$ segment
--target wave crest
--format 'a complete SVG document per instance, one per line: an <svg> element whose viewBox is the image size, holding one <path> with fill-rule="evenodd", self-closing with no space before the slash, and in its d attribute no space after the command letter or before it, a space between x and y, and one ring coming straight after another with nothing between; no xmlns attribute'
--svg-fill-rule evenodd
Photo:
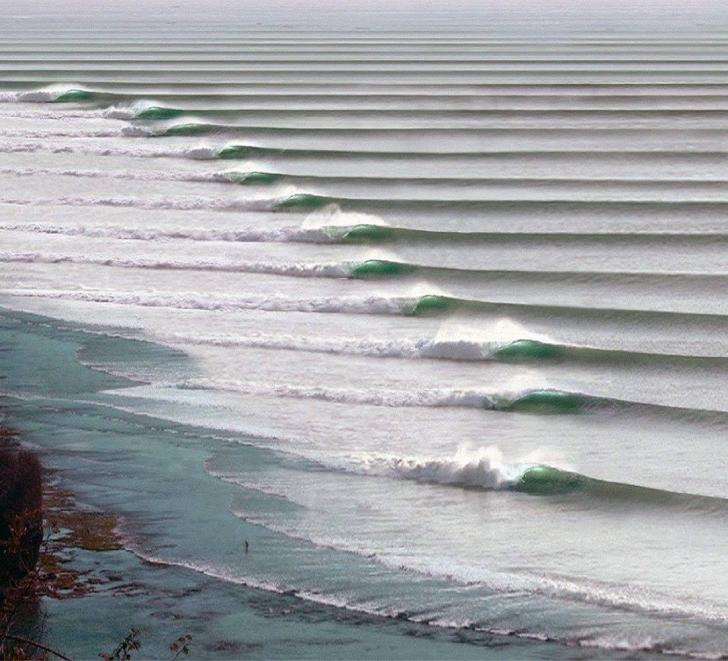
<svg viewBox="0 0 728 661"><path fill-rule="evenodd" d="M76 102L92 100L96 97L96 93L78 86L54 84L36 90L20 91L12 91L0 93L0 102L42 103L65 102Z"/></svg>
<svg viewBox="0 0 728 661"><path fill-rule="evenodd" d="M453 457L436 457L430 458L402 457L383 454L365 455L354 460L354 471L362 473L448 486L453 486L470 489L518 491L535 495L566 494L588 486L591 480L577 473L546 464L527 461L512 463L505 462L502 451L496 446L475 448L460 446Z"/></svg>
<svg viewBox="0 0 728 661"><path fill-rule="evenodd" d="M495 445L474 450L459 447L454 457L450 458L425 459L393 457L385 458L376 458L367 462L366 470L390 475L395 477L423 482L455 486L493 490L511 488L518 482L525 471L530 465L521 466L516 464L511 465L504 463L502 453Z"/></svg>
<svg viewBox="0 0 728 661"><path fill-rule="evenodd" d="M273 209L277 211L290 210L310 210L321 209L335 202L334 199L326 196L304 193L296 193L276 203Z"/></svg>

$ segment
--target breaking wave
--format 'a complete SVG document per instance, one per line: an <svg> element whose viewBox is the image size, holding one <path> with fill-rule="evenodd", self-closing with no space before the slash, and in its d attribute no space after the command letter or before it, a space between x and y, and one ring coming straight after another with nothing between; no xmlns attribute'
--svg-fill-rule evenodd
<svg viewBox="0 0 728 661"><path fill-rule="evenodd" d="M725 498L658 489L641 485L597 479L574 471L527 458L518 462L505 462L502 450L496 446L474 448L460 445L453 457L401 457L379 453L371 453L348 459L349 465L333 464L333 468L361 473L467 489L512 491L541 496L573 495L606 503L632 504L637 507L648 505L667 508L684 507L710 515L728 516L728 502Z"/></svg>
<svg viewBox="0 0 728 661"><path fill-rule="evenodd" d="M441 340L426 338L415 339L385 340L306 336L256 334L247 336L231 335L192 335L179 333L164 336L164 341L170 342L235 347L249 347L301 351L329 354L347 354L386 358L419 359L436 359L458 361L474 361L500 359L509 360L511 352L525 352L524 359L546 359L560 355L562 347L534 340L521 339L510 342L484 342L461 339Z"/></svg>
<svg viewBox="0 0 728 661"><path fill-rule="evenodd" d="M97 95L95 92L79 87L56 84L35 90L21 91L12 91L0 92L0 102L46 103L61 102L77 102L90 101L95 99Z"/></svg>
<svg viewBox="0 0 728 661"><path fill-rule="evenodd" d="M629 406L633 403L596 397L553 389L534 389L511 395L481 389L465 388L434 388L405 390L336 388L285 385L270 385L231 380L219 380L200 378L188 380L175 385L181 388L229 391L249 395L258 395L297 399L309 399L346 404L394 407L417 407L438 408L443 407L472 408L497 411L543 414L573 414L602 407Z"/></svg>

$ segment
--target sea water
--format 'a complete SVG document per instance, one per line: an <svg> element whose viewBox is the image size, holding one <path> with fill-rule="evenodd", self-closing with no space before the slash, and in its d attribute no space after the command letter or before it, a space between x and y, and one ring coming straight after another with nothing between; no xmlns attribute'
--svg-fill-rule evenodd
<svg viewBox="0 0 728 661"><path fill-rule="evenodd" d="M721 453L728 419L725 265L727 42L719 29L722 7L707 4L659 23L660 9L601 8L598 17L545 5L542 33L532 11L472 7L450 12L374 11L312 13L299 25L289 20L294 8L257 8L253 23L236 11L162 24L121 5L114 21L93 11L76 23L53 12L11 16L0 54L0 300L3 312L4 407L13 423L91 504L122 513L134 557L206 579L210 598L235 618L238 591L244 618L251 588L304 602L333 627L347 613L359 613L369 632L347 648L328 647L330 655L479 656L484 641L519 657L617 651L711 656L727 653L726 472ZM318 654L321 648L262 647L261 655ZM426 644L401 629L407 625L434 638ZM70 637L70 648L89 653L91 643ZM212 626L197 625L213 653ZM374 643L386 626L391 648Z"/></svg>

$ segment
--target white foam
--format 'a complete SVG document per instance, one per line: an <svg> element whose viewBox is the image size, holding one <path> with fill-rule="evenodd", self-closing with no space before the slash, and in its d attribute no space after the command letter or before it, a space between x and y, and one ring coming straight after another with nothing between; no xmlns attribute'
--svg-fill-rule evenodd
<svg viewBox="0 0 728 661"><path fill-rule="evenodd" d="M139 99L130 103L114 105L102 111L104 116L112 119L131 120L137 118L139 114L152 107L157 107L163 105L150 99Z"/></svg>
<svg viewBox="0 0 728 661"><path fill-rule="evenodd" d="M95 144L82 143L74 144L49 144L46 139L40 142L40 138L54 137L44 134L36 138L39 142L28 142L20 143L15 140L4 143L0 142L0 153L32 153L37 152L60 153L72 153L102 156L126 156L155 158L162 157L168 157L187 158L195 160L212 160L218 157L219 147L204 145L188 148L171 148L145 144L103 146ZM114 136L121 135L115 132Z"/></svg>
<svg viewBox="0 0 728 661"><path fill-rule="evenodd" d="M175 384L176 387L185 388L219 390L249 395L302 399L314 399L329 402L394 407L461 407L490 409L496 407L493 396L480 390L452 388L443 388L412 390L374 389L369 390L307 386L300 386L288 384L266 384L247 381L223 380L204 378L198 378Z"/></svg>
<svg viewBox="0 0 728 661"><path fill-rule="evenodd" d="M503 346L499 343L489 342L474 342L462 340L439 341L431 338L380 340L365 338L330 337L256 334L247 336L233 335L199 335L175 333L157 337L159 341L186 344L202 344L233 347L237 346L307 351L316 353L364 355L373 357L410 359L427 358L470 361L491 359L493 354Z"/></svg>
<svg viewBox="0 0 728 661"><path fill-rule="evenodd" d="M96 138L119 137L123 135L121 130L115 129L73 129L47 130L25 129L18 128L16 129L4 129L0 130L0 136L8 138L20 139L39 139L56 138L60 137L65 138Z"/></svg>
<svg viewBox="0 0 728 661"><path fill-rule="evenodd" d="M318 229L323 227L340 228L350 228L357 225L366 225L389 226L381 217L372 214L350 211L344 211L337 203L331 203L320 209L313 211L307 215L303 222L304 228Z"/></svg>
<svg viewBox="0 0 728 661"><path fill-rule="evenodd" d="M299 242L328 243L334 241L332 235L324 230L309 230L296 226L269 228L254 227L233 230L201 229L183 227L161 228L130 228L118 226L90 225L60 225L49 223L0 224L0 231L17 231L70 236L82 236L134 240L153 241L163 239L183 239L199 241L250 242Z"/></svg>
<svg viewBox="0 0 728 661"><path fill-rule="evenodd" d="M103 111L90 109L82 110L70 110L56 106L53 110L44 110L36 109L28 110L22 109L4 110L0 111L0 117L6 118L31 119L76 119L97 118L106 117ZM0 92L0 102L3 102L3 96Z"/></svg>
<svg viewBox="0 0 728 661"><path fill-rule="evenodd" d="M31 289L0 289L0 293L11 296L65 300L122 305L132 305L146 307L165 307L182 309L223 310L250 309L272 311L294 311L316 313L386 314L402 314L414 308L418 300L408 297L320 297L307 299L260 295L248 296L203 295L199 294L170 294L91 290Z"/></svg>
<svg viewBox="0 0 728 661"><path fill-rule="evenodd" d="M507 317L500 318L493 320L484 320L475 327L468 319L455 315L447 319L443 320L436 337L439 343L448 344L452 342L476 345L484 341L490 342L501 347L518 340L526 339L546 343L555 343L554 339L542 333L535 333L523 325Z"/></svg>
<svg viewBox="0 0 728 661"><path fill-rule="evenodd" d="M124 207L146 209L209 210L226 211L258 211L271 210L279 200L267 198L253 199L238 199L191 196L185 197L181 196L154 198L144 198L128 196L80 197L65 196L56 198L0 198L0 204L7 204L23 206L40 205L95 206Z"/></svg>
<svg viewBox="0 0 728 661"><path fill-rule="evenodd" d="M460 446L454 457L446 458L399 457L388 455L362 455L357 471L367 474L377 474L424 482L473 488L494 489L510 489L523 475L526 470L535 465L531 463L506 464L503 460L503 452L496 446L476 448Z"/></svg>
<svg viewBox="0 0 728 661"><path fill-rule="evenodd" d="M236 272L270 274L303 277L327 277L334 278L347 277L352 268L345 264L323 264L252 262L238 262L222 259L213 261L209 260L160 260L140 258L96 257L89 255L63 255L34 252L18 253L0 252L0 262L36 263L59 264L63 263L88 264L126 268L169 270L194 270L218 272Z"/></svg>
<svg viewBox="0 0 728 661"><path fill-rule="evenodd" d="M235 173L227 172L215 172L209 173L203 172L181 171L137 170L109 170L87 169L42 168L33 167L1 167L0 173L22 177L45 176L63 176L83 178L102 178L123 179L147 181L177 181L223 183L230 183Z"/></svg>

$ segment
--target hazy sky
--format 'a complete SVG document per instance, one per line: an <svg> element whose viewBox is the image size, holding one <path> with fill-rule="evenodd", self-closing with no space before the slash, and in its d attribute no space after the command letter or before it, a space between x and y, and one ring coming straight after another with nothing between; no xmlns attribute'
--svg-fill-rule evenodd
<svg viewBox="0 0 728 661"><path fill-rule="evenodd" d="M597 31L651 30L664 31L725 31L728 27L728 0L652 0L648 1L620 0L284 0L0 0L3 20L10 28L36 25L41 27L49 21L76 22L81 27L90 23L100 27L100 21L112 27L113 21L143 23L146 27L193 24L200 20L227 23L232 27L259 26L272 27L283 26L305 29L338 28L412 29L462 26L467 29L491 31L516 27L528 31L582 29Z"/></svg>

